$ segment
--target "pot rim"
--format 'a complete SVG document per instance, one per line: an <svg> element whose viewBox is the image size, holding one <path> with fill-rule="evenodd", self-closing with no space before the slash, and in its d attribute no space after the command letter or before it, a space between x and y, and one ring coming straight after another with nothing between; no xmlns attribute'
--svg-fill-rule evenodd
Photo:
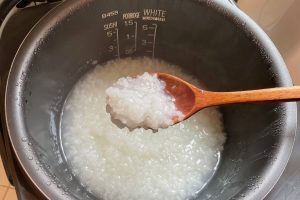
<svg viewBox="0 0 300 200"><path fill-rule="evenodd" d="M71 1L65 1L54 8L41 19L30 31L20 46L13 61L8 77L5 94L5 117L8 135L14 152L16 156L17 160L25 174L37 189L48 199L64 199L66 196L61 195L61 190L53 183L50 187L46 182L49 178L41 170L37 171L35 162L33 162L37 157L32 152L34 151L24 152L25 146L28 150L28 145L21 141L23 137L27 137L25 124L22 115L22 102L21 93L23 85L26 80L26 70L28 70L30 61L36 48L45 37L49 34L49 30L55 28L60 20L65 20L71 13L66 11L77 11L95 0L75 0ZM260 188L252 192L247 199L263 199L275 185L283 172L286 166L292 151L295 138L297 123L297 108L296 103L286 103L284 106L287 115L284 129L288 133L280 144L281 148L279 149L277 159L270 168L270 172L265 173L266 177L263 181ZM214 7L225 8L222 10L218 10L228 17L234 17L241 21L246 23L246 27L253 33L260 44L266 48L267 53L271 56L274 63L274 73L280 75L278 78L280 86L292 86L292 81L285 64L280 54L270 39L255 22L235 6L223 0L216 0L209 6ZM34 158L31 162L27 160L29 155Z"/></svg>

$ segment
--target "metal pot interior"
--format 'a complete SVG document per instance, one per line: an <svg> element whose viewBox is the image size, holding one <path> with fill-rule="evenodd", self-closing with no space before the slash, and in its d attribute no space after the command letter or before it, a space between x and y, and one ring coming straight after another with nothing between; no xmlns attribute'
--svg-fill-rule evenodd
<svg viewBox="0 0 300 200"><path fill-rule="evenodd" d="M95 199L94 195L87 192L70 170L61 149L60 127L61 113L66 98L77 80L95 66L92 61L96 60L101 63L117 58L146 56L161 59L180 66L185 73L191 74L203 83L207 89L214 91L229 91L255 89L291 85L291 81L281 57L267 36L248 18L234 6L224 1L162 0L158 1L140 0L125 1L115 0L108 1L84 0L65 1L51 12L38 23L24 41L16 56L9 76L6 94L6 110L7 126L12 144L18 158L25 172L40 191L47 197L51 199ZM225 130L228 135L218 170L210 182L200 193L197 199L244 199L256 199L263 198L276 182L286 165L293 145L296 125L296 105L292 103L270 103L251 105L236 105L220 107L224 117ZM135 33L125 26L122 13L137 12L143 15L144 9L157 9L165 11L160 21L147 21L140 18L133 20L138 23L137 34L143 35L143 24L155 30L155 47L142 45L144 39L153 40L152 35L137 39L136 51L129 51L135 47L125 42L125 33ZM101 14L118 10L118 16L106 17ZM107 33L112 30L117 30L119 35L117 49L114 39L117 33ZM118 25L117 29L111 24L117 21Z"/></svg>

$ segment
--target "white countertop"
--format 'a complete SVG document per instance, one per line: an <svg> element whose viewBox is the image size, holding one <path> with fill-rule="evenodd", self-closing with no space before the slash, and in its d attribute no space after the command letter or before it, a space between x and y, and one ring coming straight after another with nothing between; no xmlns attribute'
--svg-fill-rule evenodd
<svg viewBox="0 0 300 200"><path fill-rule="evenodd" d="M299 21L300 17L300 0L239 0L238 4L241 9L259 24L270 37L278 48L284 59L295 84L300 86L300 25Z"/></svg>

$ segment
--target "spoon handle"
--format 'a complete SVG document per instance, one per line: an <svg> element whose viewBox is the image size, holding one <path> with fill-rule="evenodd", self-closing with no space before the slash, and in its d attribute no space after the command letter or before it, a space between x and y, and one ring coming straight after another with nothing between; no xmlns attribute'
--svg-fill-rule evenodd
<svg viewBox="0 0 300 200"><path fill-rule="evenodd" d="M199 107L203 107L203 102L201 99L205 98L205 106L210 106L230 104L239 103L257 102L284 101L293 101L300 100L300 86L295 86L293 87L282 87L266 89L252 90L247 91L227 92L218 92L202 91L202 94L197 97L196 102Z"/></svg>

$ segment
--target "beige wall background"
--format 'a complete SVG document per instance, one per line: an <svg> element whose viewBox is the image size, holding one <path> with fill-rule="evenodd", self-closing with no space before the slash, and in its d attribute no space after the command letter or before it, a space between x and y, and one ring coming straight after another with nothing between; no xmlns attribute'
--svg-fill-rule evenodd
<svg viewBox="0 0 300 200"><path fill-rule="evenodd" d="M300 85L300 0L239 0L238 4L241 9L259 24L270 37L273 41L279 50L283 57L287 65L294 82L294 84Z"/></svg>

